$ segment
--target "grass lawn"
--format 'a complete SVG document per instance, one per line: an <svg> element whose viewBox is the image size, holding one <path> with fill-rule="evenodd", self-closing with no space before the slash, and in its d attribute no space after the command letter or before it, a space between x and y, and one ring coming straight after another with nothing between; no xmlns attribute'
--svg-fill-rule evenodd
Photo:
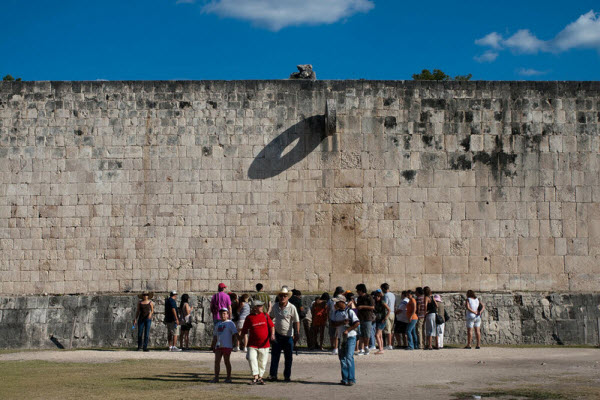
<svg viewBox="0 0 600 400"><path fill-rule="evenodd" d="M229 385L224 384L214 385L206 382L213 377L209 366L198 363L150 360L148 361L125 361L106 363L68 363L37 361L12 361L0 362L0 371L1 381L0 398L7 399L124 399L149 398L182 399L219 399L243 396L244 388L248 387L248 374L233 375L234 383Z"/></svg>

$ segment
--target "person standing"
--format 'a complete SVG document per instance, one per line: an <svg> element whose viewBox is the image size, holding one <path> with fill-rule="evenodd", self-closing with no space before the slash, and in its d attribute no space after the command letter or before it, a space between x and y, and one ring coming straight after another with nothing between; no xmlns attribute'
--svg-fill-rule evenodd
<svg viewBox="0 0 600 400"><path fill-rule="evenodd" d="M189 304L189 294L183 294L181 299L180 306L179 310L181 319L181 325L180 348L183 349L189 350L189 334L192 327L192 320L191 315L193 308Z"/></svg>
<svg viewBox="0 0 600 400"><path fill-rule="evenodd" d="M337 286L332 296L328 301L327 306L328 304L329 328L329 336L333 355L338 355L338 339L336 333L336 328L331 319L335 310L335 303L333 299L344 292L343 287Z"/></svg>
<svg viewBox="0 0 600 400"><path fill-rule="evenodd" d="M178 334L179 334L179 328L180 322L178 316L178 309L176 301L177 297L177 293L174 289L165 301L165 314L164 321L167 326L168 337L169 351L174 351L178 352L183 350L176 347Z"/></svg>
<svg viewBox="0 0 600 400"><path fill-rule="evenodd" d="M425 319L425 305L424 292L422 287L417 287L416 290L417 314L418 320L416 327L416 332L418 340L417 347L420 349L424 349L425 339L424 323Z"/></svg>
<svg viewBox="0 0 600 400"><path fill-rule="evenodd" d="M407 308L409 301L406 290L401 293L401 300L398 305L395 311L396 317L394 331L396 336L396 340L400 348L404 348L408 347L407 329L409 321L407 314Z"/></svg>
<svg viewBox="0 0 600 400"><path fill-rule="evenodd" d="M409 301L406 311L407 317L409 321L407 328L407 333L408 345L407 350L413 350L418 347L418 340L415 328L418 321L417 310L417 305L416 301L413 297L413 293L409 290L407 293L407 297Z"/></svg>
<svg viewBox="0 0 600 400"><path fill-rule="evenodd" d="M434 300L437 305L437 314L441 316L444 320L444 323L437 324L437 344L436 349L443 349L443 339L445 327L445 318L446 313L442 299L439 294L434 295Z"/></svg>
<svg viewBox="0 0 600 400"><path fill-rule="evenodd" d="M237 324L238 331L241 331L244 325L246 318L250 315L249 294L244 294L239 298L238 312L239 318ZM239 338L239 348L242 352L246 351L248 341L248 337L245 335L241 335Z"/></svg>
<svg viewBox="0 0 600 400"><path fill-rule="evenodd" d="M467 342L466 349L471 349L471 345L473 332L473 329L475 329L477 343L476 344L476 349L480 349L481 343L481 333L480 329L481 323L481 314L484 309L483 305L476 296L473 290L467 290L467 300L465 304L466 308L466 316L467 338Z"/></svg>
<svg viewBox="0 0 600 400"><path fill-rule="evenodd" d="M431 290L427 285L424 289L424 302L426 311L425 326L426 343L425 350L433 350L432 345L433 337L436 337L436 344L437 342L437 329L436 325L437 305L432 296Z"/></svg>
<svg viewBox="0 0 600 400"><path fill-rule="evenodd" d="M384 283L380 286L383 293L383 302L393 311L389 313L383 333L387 339L387 345L386 349L391 350L393 349L393 337L394 329L395 315L394 311L395 309L396 297L389 289L389 283Z"/></svg>
<svg viewBox="0 0 600 400"><path fill-rule="evenodd" d="M278 303L273 305L270 314L275 326L275 333L271 339L272 345L270 371L269 381L277 381L278 366L282 350L284 353L285 362L284 367L284 382L291 382L291 372L293 357L293 350L294 344L297 340L298 334L300 327L300 319L296 307L288 301L290 293L287 287L284 286L278 294Z"/></svg>
<svg viewBox="0 0 600 400"><path fill-rule="evenodd" d="M354 352L356 345L357 334L356 330L359 326L360 322L354 310L347 308L346 303L346 299L344 295L339 295L334 299L336 306L336 310L332 319L333 323L336 328L336 333L338 337L339 349L338 355L340 362L342 378L340 384L348 386L353 386L356 382L354 356Z"/></svg>
<svg viewBox="0 0 600 400"><path fill-rule="evenodd" d="M270 297L267 293L263 291L263 287L262 283L257 283L255 287L256 288L256 292L253 296L253 300L258 300L264 303L263 309L264 309L266 313L270 313L272 307L272 303Z"/></svg>
<svg viewBox="0 0 600 400"><path fill-rule="evenodd" d="M255 299L252 303L252 313L245 318L244 324L241 332L242 336L248 335L247 353L246 357L248 361L253 377L251 384L259 384L264 385L263 376L266 369L269 352L269 338L275 337L274 325L272 320L268 314L264 312L264 302Z"/></svg>
<svg viewBox="0 0 600 400"><path fill-rule="evenodd" d="M375 316L376 334L375 338L379 349L375 354L378 355L384 353L383 336L383 332L386 326L386 322L389 316L392 312L388 305L383 301L383 294L381 290L377 290L374 295L374 310Z"/></svg>
<svg viewBox="0 0 600 400"><path fill-rule="evenodd" d="M148 345L150 328L151 328L152 317L154 313L154 303L151 301L154 294L146 291L137 296L141 299L140 300L137 305L136 314L134 320L134 325L137 324L138 332L138 342L137 351L141 351L148 352Z"/></svg>
<svg viewBox="0 0 600 400"><path fill-rule="evenodd" d="M366 285L362 283L356 286L357 295L358 295L357 303L358 317L360 322L359 341L359 356L363 355L367 355L370 353L369 348L369 340L371 336L373 320L374 320L374 301L367 291Z"/></svg>
<svg viewBox="0 0 600 400"><path fill-rule="evenodd" d="M213 318L213 323L215 330L216 328L216 326L220 319L220 310L225 307L228 311L228 315L231 316L232 315L231 302L231 298L224 290L228 287L223 283L219 283L218 288L218 292L212 296L211 301L210 307ZM213 341L211 344L211 350L214 350L216 342L216 330L213 333Z"/></svg>
<svg viewBox="0 0 600 400"><path fill-rule="evenodd" d="M216 345L214 351L215 355L214 370L214 378L209 382L214 383L219 383L220 367L221 358L223 359L226 367L227 376L224 382L227 383L232 383L231 376L232 367L231 369L230 357L232 350L234 341L237 337L237 329L234 323L229 318L229 311L226 307L219 310L220 317L215 328L215 335Z"/></svg>
<svg viewBox="0 0 600 400"><path fill-rule="evenodd" d="M313 336L315 342L315 346L322 351L324 350L323 344L324 342L324 335L325 327L329 318L329 312L328 303L330 299L328 292L324 292L320 298L316 299L312 306L312 314L313 318L312 322Z"/></svg>
<svg viewBox="0 0 600 400"><path fill-rule="evenodd" d="M306 316L307 314L302 304L302 295L300 291L292 288L292 295L288 301L295 306L302 324L305 328L305 332L307 339L307 343L310 343L309 337L310 333L309 328L306 327ZM300 339L300 330L295 337L294 342L295 347Z"/></svg>

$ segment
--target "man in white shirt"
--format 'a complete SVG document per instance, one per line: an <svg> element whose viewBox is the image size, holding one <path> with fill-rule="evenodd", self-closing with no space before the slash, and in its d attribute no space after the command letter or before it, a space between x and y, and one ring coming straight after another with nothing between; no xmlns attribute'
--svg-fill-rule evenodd
<svg viewBox="0 0 600 400"><path fill-rule="evenodd" d="M387 343L386 350L393 350L393 333L395 316L394 312L390 312L386 321L386 325L383 333L387 338ZM383 298L383 302L387 304L391 311L395 310L395 304L396 298L394 294L389 291L389 283L383 283L380 287L384 295Z"/></svg>
<svg viewBox="0 0 600 400"><path fill-rule="evenodd" d="M410 322L407 315L407 308L409 301L406 291L403 291L400 296L401 300L398 305L395 311L396 317L395 325L394 330L398 346L406 348L408 347L407 332L408 323Z"/></svg>
<svg viewBox="0 0 600 400"><path fill-rule="evenodd" d="M270 314L275 326L275 332L271 339L271 360L269 381L277 381L278 366L282 350L284 353L284 382L291 382L291 372L294 342L297 340L300 329L300 321L298 312L295 306L289 302L289 297L291 293L285 285L277 296L278 302L272 306Z"/></svg>
<svg viewBox="0 0 600 400"><path fill-rule="evenodd" d="M357 334L356 330L360 323L359 319L353 310L346 307L346 298L342 294L333 299L335 303L335 310L334 315L330 318L336 329L336 335L338 339L338 356L340 360L342 378L341 385L351 386L356 383L355 373L354 352L356 346Z"/></svg>

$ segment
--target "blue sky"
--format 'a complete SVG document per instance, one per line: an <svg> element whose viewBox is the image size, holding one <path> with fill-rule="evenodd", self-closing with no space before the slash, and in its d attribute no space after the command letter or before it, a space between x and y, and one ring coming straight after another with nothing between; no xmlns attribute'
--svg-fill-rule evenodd
<svg viewBox="0 0 600 400"><path fill-rule="evenodd" d="M439 68L452 75L472 73L476 80L599 80L600 73L600 2L587 0L559 1L554 0L448 1L407 2L400 0L118 0L84 1L3 0L0 16L0 75L11 74L27 80L49 80L254 79L285 79L301 63L313 63L318 79L410 79L412 74L424 68Z"/></svg>

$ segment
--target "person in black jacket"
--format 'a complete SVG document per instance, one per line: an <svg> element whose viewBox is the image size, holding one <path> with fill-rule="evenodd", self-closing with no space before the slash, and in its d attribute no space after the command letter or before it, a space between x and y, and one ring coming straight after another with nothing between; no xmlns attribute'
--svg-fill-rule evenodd
<svg viewBox="0 0 600 400"><path fill-rule="evenodd" d="M292 295L289 300L290 303L295 306L298 312L300 320L301 320L303 324L306 317L306 311L302 305L302 296L300 290L292 289ZM297 338L294 345L295 347L299 338L300 332L298 332ZM305 326L305 332L307 336L307 342L308 340L308 331Z"/></svg>

